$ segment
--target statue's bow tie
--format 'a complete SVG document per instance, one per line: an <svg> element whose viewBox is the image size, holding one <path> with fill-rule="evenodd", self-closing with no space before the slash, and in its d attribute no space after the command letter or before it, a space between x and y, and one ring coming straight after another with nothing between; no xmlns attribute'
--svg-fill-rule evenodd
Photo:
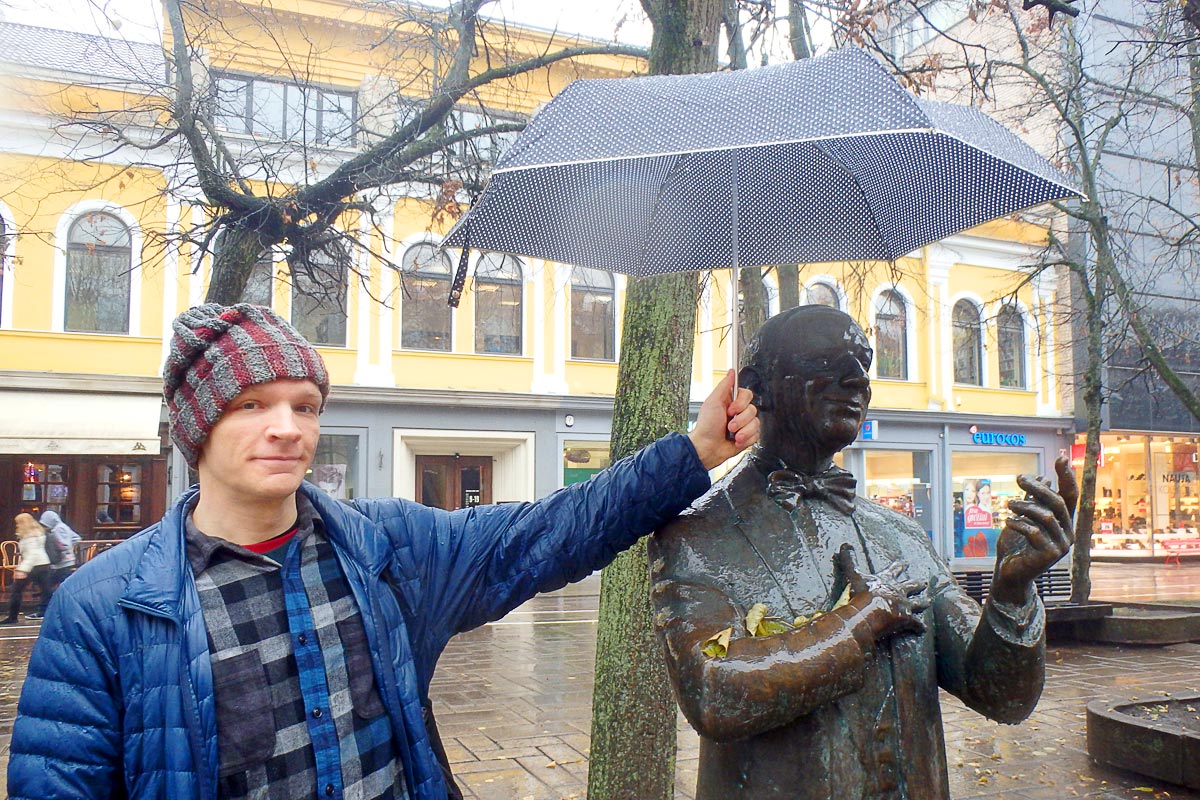
<svg viewBox="0 0 1200 800"><path fill-rule="evenodd" d="M856 485L856 481L851 473L835 466L831 467L818 475L803 475L787 469L776 470L768 474L767 494L788 511L795 510L801 499L810 497L823 500L829 503L842 513L848 515L852 514Z"/></svg>

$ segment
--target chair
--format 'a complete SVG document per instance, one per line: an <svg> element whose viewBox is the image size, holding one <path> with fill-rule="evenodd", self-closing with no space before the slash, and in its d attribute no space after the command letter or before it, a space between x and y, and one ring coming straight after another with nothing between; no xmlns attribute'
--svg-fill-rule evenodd
<svg viewBox="0 0 1200 800"><path fill-rule="evenodd" d="M20 562L20 556L19 543L14 540L7 540L0 543L0 591L2 591L7 587L10 575L14 572L16 567Z"/></svg>

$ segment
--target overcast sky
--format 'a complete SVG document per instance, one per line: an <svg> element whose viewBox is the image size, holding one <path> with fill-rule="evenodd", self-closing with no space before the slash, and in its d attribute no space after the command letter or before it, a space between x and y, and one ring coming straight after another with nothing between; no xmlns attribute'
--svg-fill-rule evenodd
<svg viewBox="0 0 1200 800"><path fill-rule="evenodd" d="M119 35L136 41L156 41L161 6L153 0L0 0L0 20L108 35ZM650 26L643 14L638 0L593 0L589 2L565 2L561 0L499 0L484 8L489 15L505 17L511 22L569 33L583 34L606 40L616 38L625 43L649 46ZM427 5L445 5L438 0L426 0Z"/></svg>

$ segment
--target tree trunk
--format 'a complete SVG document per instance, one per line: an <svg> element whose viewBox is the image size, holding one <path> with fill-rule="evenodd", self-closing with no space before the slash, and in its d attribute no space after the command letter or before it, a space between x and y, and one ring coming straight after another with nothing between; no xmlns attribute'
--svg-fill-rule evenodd
<svg viewBox="0 0 1200 800"><path fill-rule="evenodd" d="M676 710L661 648L653 629L649 599L649 574L644 540L621 555L603 572L597 645L588 791L590 800L668 800L673 797L676 741ZM623 457L670 430L685 429L699 285L694 272L631 280L627 296L613 425L613 457ZM715 70L720 0L643 0L643 5L654 26L649 70L655 74L679 74Z"/></svg>
<svg viewBox="0 0 1200 800"><path fill-rule="evenodd" d="M789 0L787 14L789 25L789 44L794 60L802 60L813 56L813 50L805 0ZM779 290L779 311L797 307L800 303L799 265L790 264L777 266L777 274Z"/></svg>
<svg viewBox="0 0 1200 800"><path fill-rule="evenodd" d="M740 299L735 316L740 324L738 336L739 351L738 364L742 363L747 344L761 327L769 314L767 299L762 280L762 269L755 267L743 267L740 272Z"/></svg>
<svg viewBox="0 0 1200 800"><path fill-rule="evenodd" d="M780 312L800 305L799 278L800 270L798 265L791 264L777 266L777 274L779 289L779 306Z"/></svg>
<svg viewBox="0 0 1200 800"><path fill-rule="evenodd" d="M226 227L222 230L214 253L212 273L205 301L228 305L241 302L254 264L269 250L270 244L263 241L260 232L251 229Z"/></svg>
<svg viewBox="0 0 1200 800"><path fill-rule="evenodd" d="M1087 265L1080 265L1074 272L1083 285L1085 312L1084 330L1086 353L1083 375L1083 396L1086 418L1086 438L1083 473L1080 482L1080 495L1075 521L1076 535L1072 558L1071 585L1071 603L1088 603L1091 590L1090 572L1092 535L1094 526L1097 467L1101 447L1100 438L1102 421L1105 314L1107 300L1110 290L1107 277L1111 252L1106 219L1099 209L1093 209L1087 222L1097 262L1091 272L1091 285Z"/></svg>

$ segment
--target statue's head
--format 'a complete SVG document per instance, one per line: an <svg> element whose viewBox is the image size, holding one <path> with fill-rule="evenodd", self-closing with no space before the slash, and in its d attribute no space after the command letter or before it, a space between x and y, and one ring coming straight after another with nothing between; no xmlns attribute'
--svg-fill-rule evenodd
<svg viewBox="0 0 1200 800"><path fill-rule="evenodd" d="M762 439L765 447L778 449L801 445L829 455L851 444L857 437L871 398L868 374L874 354L865 333L848 314L826 306L808 305L790 309L767 320L747 349L746 363L739 374L740 384L752 390L763 422ZM780 441L780 437L802 437L794 442Z"/></svg>

